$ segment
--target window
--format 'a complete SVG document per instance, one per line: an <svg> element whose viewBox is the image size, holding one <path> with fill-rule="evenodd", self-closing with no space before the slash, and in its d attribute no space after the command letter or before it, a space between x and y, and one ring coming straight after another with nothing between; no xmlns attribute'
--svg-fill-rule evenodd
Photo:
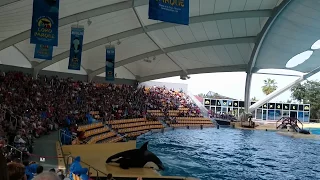
<svg viewBox="0 0 320 180"><path fill-rule="evenodd" d="M262 118L262 109L257 109L256 112L256 119L257 119L261 120Z"/></svg>
<svg viewBox="0 0 320 180"><path fill-rule="evenodd" d="M304 120L304 113L301 111L299 111L298 114L298 119L303 122Z"/></svg>
<svg viewBox="0 0 320 180"><path fill-rule="evenodd" d="M304 122L309 122L310 118L309 115L310 117L310 112L306 112L305 110L304 115Z"/></svg>
<svg viewBox="0 0 320 180"><path fill-rule="evenodd" d="M266 119L271 120L275 120L275 110L268 110L268 118Z"/></svg>
<svg viewBox="0 0 320 180"><path fill-rule="evenodd" d="M283 111L283 117L289 117L290 115L289 111Z"/></svg>
<svg viewBox="0 0 320 180"><path fill-rule="evenodd" d="M275 120L279 120L282 116L282 110L275 110Z"/></svg>

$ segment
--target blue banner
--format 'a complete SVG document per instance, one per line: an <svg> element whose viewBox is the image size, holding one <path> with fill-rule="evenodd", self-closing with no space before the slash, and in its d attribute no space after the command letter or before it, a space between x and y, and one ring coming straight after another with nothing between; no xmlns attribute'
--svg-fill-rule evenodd
<svg viewBox="0 0 320 180"><path fill-rule="evenodd" d="M53 48L52 46L46 45L39 45L37 43L35 47L34 58L48 60L52 60Z"/></svg>
<svg viewBox="0 0 320 180"><path fill-rule="evenodd" d="M83 42L84 28L82 27L72 27L71 30L71 38L70 47L69 62L68 69L75 70L80 70L81 68L81 64L82 50Z"/></svg>
<svg viewBox="0 0 320 180"><path fill-rule="evenodd" d="M31 28L30 43L35 44L39 44L53 46L58 46L58 33L59 23L58 25L59 19L59 1L61 0L34 0L33 5L32 25Z"/></svg>
<svg viewBox="0 0 320 180"><path fill-rule="evenodd" d="M149 0L149 19L157 20L161 20L161 21L179 24L188 25L189 23L189 0Z"/></svg>
<svg viewBox="0 0 320 180"><path fill-rule="evenodd" d="M113 76L115 75L114 71L115 67L114 68L115 64L115 47L107 47L106 50L106 72L105 77L107 81L114 81L115 77Z"/></svg>

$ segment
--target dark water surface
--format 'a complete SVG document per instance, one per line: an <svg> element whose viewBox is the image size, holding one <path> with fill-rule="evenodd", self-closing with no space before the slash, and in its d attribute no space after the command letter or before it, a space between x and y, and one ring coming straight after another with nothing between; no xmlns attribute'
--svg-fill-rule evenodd
<svg viewBox="0 0 320 180"><path fill-rule="evenodd" d="M211 128L200 130L191 130L183 129L143 136L138 139L138 148L144 141L149 141L149 150L156 154L162 161L167 169L161 174L164 175L196 177L202 180L221 179L239 179L243 180L252 179L273 179L282 180L286 179L295 180L295 179L308 180L320 179L320 140L296 139L279 135L274 132L243 130L224 128L217 129Z"/></svg>

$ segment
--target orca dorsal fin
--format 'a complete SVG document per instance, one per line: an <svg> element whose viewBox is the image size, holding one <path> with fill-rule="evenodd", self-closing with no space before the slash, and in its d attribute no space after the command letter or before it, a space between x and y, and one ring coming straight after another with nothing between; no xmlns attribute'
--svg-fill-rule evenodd
<svg viewBox="0 0 320 180"><path fill-rule="evenodd" d="M144 143L140 148L140 150L146 151L148 148L148 141Z"/></svg>

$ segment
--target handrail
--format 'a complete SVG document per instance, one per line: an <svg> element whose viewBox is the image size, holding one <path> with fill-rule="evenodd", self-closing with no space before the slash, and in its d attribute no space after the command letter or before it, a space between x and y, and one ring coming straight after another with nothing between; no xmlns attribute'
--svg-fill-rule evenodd
<svg viewBox="0 0 320 180"><path fill-rule="evenodd" d="M99 173L100 173L107 177L108 175L105 173L97 169L85 162L81 161L79 161L83 164L87 166L88 166L88 176L90 176L90 169L94 169L96 172L96 178L99 178ZM179 179L183 180L187 180L189 178L183 177L178 177L176 178L171 178L174 179L179 180ZM72 161L75 159L74 158L72 155L69 155L67 158L68 164L71 157ZM164 178L158 177L160 178L145 178L148 179L167 179L169 178ZM66 168L66 172L70 173L69 170L69 163ZM134 177L129 178L131 177L128 177L128 179L135 178L137 177L132 176ZM170 177L169 179L171 179Z"/></svg>
<svg viewBox="0 0 320 180"><path fill-rule="evenodd" d="M4 147L8 146L9 147L20 153L20 159L22 163L23 160L23 152L15 147L11 145L7 144L5 145L4 146Z"/></svg>
<svg viewBox="0 0 320 180"><path fill-rule="evenodd" d="M284 121L289 121L287 122L291 124L293 120L294 121L295 121L296 126L300 129L304 129L303 128L303 124L299 119L292 117L283 117L279 119L276 123L276 127L277 129L282 125ZM280 121L282 120L282 123L278 125L277 123ZM298 126L298 121L301 125L301 128Z"/></svg>
<svg viewBox="0 0 320 180"><path fill-rule="evenodd" d="M99 177L99 173L103 174L103 175L107 176L107 174L95 168L87 163L80 160L81 163L87 166L88 166L88 176L90 176L90 169L94 169L96 171L96 175L97 179ZM69 155L67 158L66 172L70 173L69 172L69 161L71 157L72 161L75 159L73 156Z"/></svg>
<svg viewBox="0 0 320 180"><path fill-rule="evenodd" d="M63 155L64 155L63 148L62 149L61 135L61 129L59 129L58 136L58 140L60 144L60 148L62 153L64 164L66 167L67 165L66 160Z"/></svg>
<svg viewBox="0 0 320 180"><path fill-rule="evenodd" d="M73 137L67 134L66 134L64 130L60 129L59 132L59 140L61 144L62 145L63 145L61 141L61 137L63 136L61 136L62 134L70 138L71 138L71 142L74 140Z"/></svg>
<svg viewBox="0 0 320 180"><path fill-rule="evenodd" d="M302 128L300 129L303 129L303 124L299 119L295 118L293 119L298 120L296 121L300 123ZM297 125L299 128L298 124Z"/></svg>
<svg viewBox="0 0 320 180"><path fill-rule="evenodd" d="M10 118L10 122L11 122L11 118L14 118L16 120L15 125L15 129L17 127L18 121L17 117L16 116L20 117L21 118L23 117L17 116L19 115L14 115L14 112L9 109L10 108L4 107L2 108L4 109L0 109L1 110L5 113L7 112L5 111L9 111L11 114Z"/></svg>
<svg viewBox="0 0 320 180"><path fill-rule="evenodd" d="M0 109L4 114L6 111L4 109L0 108Z"/></svg>
<svg viewBox="0 0 320 180"><path fill-rule="evenodd" d="M15 128L16 130L18 123L18 119L14 116L10 116L15 119Z"/></svg>
<svg viewBox="0 0 320 180"><path fill-rule="evenodd" d="M282 120L283 121L286 119L289 117L281 117L276 123L276 128L278 129L279 128L281 124L278 126L278 122ZM284 119L284 120L283 120L283 119Z"/></svg>

